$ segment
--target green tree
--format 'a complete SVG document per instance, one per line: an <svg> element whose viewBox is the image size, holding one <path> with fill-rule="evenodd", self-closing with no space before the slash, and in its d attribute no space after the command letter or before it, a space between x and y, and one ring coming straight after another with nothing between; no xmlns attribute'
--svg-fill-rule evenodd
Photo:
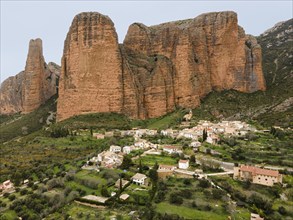
<svg viewBox="0 0 293 220"><path fill-rule="evenodd" d="M21 183L22 178L21 180L22 176L21 173L18 171L17 171L13 174L12 179L14 183L14 185L19 186Z"/></svg>
<svg viewBox="0 0 293 220"><path fill-rule="evenodd" d="M106 186L104 184L101 189L101 195L105 197L109 197L110 195Z"/></svg>
<svg viewBox="0 0 293 220"><path fill-rule="evenodd" d="M205 128L203 131L202 140L203 142L206 141L207 137L207 132Z"/></svg>
<svg viewBox="0 0 293 220"><path fill-rule="evenodd" d="M142 162L140 156L139 158L139 173L142 173L143 171Z"/></svg>
<svg viewBox="0 0 293 220"><path fill-rule="evenodd" d="M190 162L191 164L195 164L196 162L196 160L195 155L191 155L190 158Z"/></svg>
<svg viewBox="0 0 293 220"><path fill-rule="evenodd" d="M13 194L10 194L8 197L9 200L12 201L17 197Z"/></svg>
<svg viewBox="0 0 293 220"><path fill-rule="evenodd" d="M129 169L133 164L131 157L129 155L125 155L123 158L122 164L121 164L120 168L123 169Z"/></svg>
<svg viewBox="0 0 293 220"><path fill-rule="evenodd" d="M93 129L94 128L90 127L90 132L91 138L93 135Z"/></svg>
<svg viewBox="0 0 293 220"><path fill-rule="evenodd" d="M153 169L150 169L149 172L149 176L152 182L155 183L158 181L158 175L157 170Z"/></svg>

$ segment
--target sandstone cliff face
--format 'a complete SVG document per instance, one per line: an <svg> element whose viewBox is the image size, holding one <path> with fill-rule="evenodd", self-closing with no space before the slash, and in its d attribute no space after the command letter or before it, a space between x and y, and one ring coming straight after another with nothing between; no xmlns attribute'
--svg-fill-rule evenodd
<svg viewBox="0 0 293 220"><path fill-rule="evenodd" d="M175 81L176 89L175 88L176 104L183 107L196 107L199 103L199 99L204 96L212 90L222 90L233 89L244 92L252 92L265 89L265 85L262 71L261 60L261 49L254 37L245 35L242 28L238 26L236 13L232 12L221 12L204 14L194 19L167 23L159 25L148 27L142 24L136 24L131 25L124 41L124 47L128 54L143 54L148 56L160 54L170 59L175 67L176 77Z"/></svg>
<svg viewBox="0 0 293 220"><path fill-rule="evenodd" d="M118 43L117 35L112 21L106 16L96 13L83 13L76 16L73 21L65 41L64 52L62 59L62 64L61 77L59 85L58 114L58 121L74 115L93 112L121 112L122 108L122 79L121 56Z"/></svg>
<svg viewBox="0 0 293 220"><path fill-rule="evenodd" d="M19 112L26 113L32 112L45 102L56 93L56 81L59 76L60 68L57 64L51 63L47 65L44 60L42 48L42 42L40 38L35 40L31 40L29 44L29 50L26 63L25 70L13 77L11 77L6 80L1 84L0 93L0 100L1 104L0 111L1 114L10 114Z"/></svg>
<svg viewBox="0 0 293 220"><path fill-rule="evenodd" d="M0 90L0 114L10 114L20 112L22 111L22 83L24 79L24 71L21 72L15 76L10 77L4 81L1 85Z"/></svg>
<svg viewBox="0 0 293 220"><path fill-rule="evenodd" d="M98 13L81 13L74 18L65 42L57 114L57 119L62 120L74 115L92 112L116 112L123 113L133 118L139 118L143 119L161 116L173 110L177 107L192 108L197 107L200 103L200 99L213 90L224 90L233 89L243 92L253 92L259 90L265 90L265 86L261 63L261 49L254 37L245 35L244 30L237 25L237 14L233 12L206 13L194 19L172 22L149 27L142 24L136 23L130 26L123 45L118 46L117 36L113 23L109 18Z"/></svg>

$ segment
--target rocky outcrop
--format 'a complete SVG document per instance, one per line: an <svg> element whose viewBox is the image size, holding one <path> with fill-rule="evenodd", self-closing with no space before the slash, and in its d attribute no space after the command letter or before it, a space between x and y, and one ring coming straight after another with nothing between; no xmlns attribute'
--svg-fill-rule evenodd
<svg viewBox="0 0 293 220"><path fill-rule="evenodd" d="M28 113L33 111L55 94L57 90L56 83L59 76L60 68L57 64L51 63L48 66L45 62L43 55L42 46L42 42L40 38L35 40L31 40L29 44L29 50L26 63L25 70L13 77L11 77L6 80L1 84L0 93L0 100L1 104L0 111L1 114L10 114L19 112L24 113Z"/></svg>
<svg viewBox="0 0 293 220"><path fill-rule="evenodd" d="M113 22L106 16L92 12L90 13L81 13L74 18L65 41L57 112L57 120L62 120L75 115L94 112L117 112L125 114L133 118L147 118L158 117L171 111L178 107L195 108L200 104L200 99L213 90L219 91L232 89L244 92L254 92L258 90L265 90L265 84L262 71L261 58L261 49L254 37L245 34L244 30L238 26L236 12L222 12L203 14L194 19L172 22L149 27L139 23L131 24L123 44L119 46Z"/></svg>
<svg viewBox="0 0 293 220"><path fill-rule="evenodd" d="M15 76L10 77L4 81L1 85L0 90L0 114L10 114L20 112L23 110L22 105L22 85L24 78L24 71L21 72Z"/></svg>
<svg viewBox="0 0 293 220"><path fill-rule="evenodd" d="M171 60L174 65L176 73L176 97L178 105L184 107L195 107L199 104L199 99L204 96L212 90L219 90L233 89L244 92L252 92L265 89L261 63L261 49L254 37L245 35L242 28L238 26L236 13L232 12L221 12L204 14L194 19L167 23L159 25L148 27L142 24L136 24L131 25L124 41L124 47L128 54L143 54L149 56L162 55Z"/></svg>
<svg viewBox="0 0 293 220"><path fill-rule="evenodd" d="M61 79L59 85L58 114L58 121L74 115L95 112L121 112L123 99L122 94L122 79L121 56L119 48L117 35L113 23L110 18L98 13L81 13L75 17L65 40L64 53L62 59Z"/></svg>

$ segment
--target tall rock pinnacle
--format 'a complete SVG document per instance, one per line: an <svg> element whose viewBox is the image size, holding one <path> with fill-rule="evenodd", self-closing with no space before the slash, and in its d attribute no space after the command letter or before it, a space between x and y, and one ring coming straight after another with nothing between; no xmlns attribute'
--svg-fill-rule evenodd
<svg viewBox="0 0 293 220"><path fill-rule="evenodd" d="M56 94L56 79L59 77L57 71L51 71L47 64L46 64L43 56L42 39L30 40L25 70L20 73L14 77L10 77L1 84L0 93L1 97L0 99L1 103L0 112L2 114L9 114L18 112L27 113L31 112L38 108L42 104L46 102L49 98ZM56 65L54 67L58 69Z"/></svg>

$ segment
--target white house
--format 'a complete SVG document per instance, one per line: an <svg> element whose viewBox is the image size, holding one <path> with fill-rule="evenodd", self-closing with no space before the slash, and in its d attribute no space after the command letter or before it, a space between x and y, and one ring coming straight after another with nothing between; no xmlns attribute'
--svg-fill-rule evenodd
<svg viewBox="0 0 293 220"><path fill-rule="evenodd" d="M182 151L179 147L173 146L164 146L163 149L163 151L169 153L169 154L176 153L182 153Z"/></svg>
<svg viewBox="0 0 293 220"><path fill-rule="evenodd" d="M107 151L103 151L102 153L98 154L98 162L100 162L102 167L106 167L111 168L116 167L121 165L123 158L124 157L120 155L113 152Z"/></svg>
<svg viewBox="0 0 293 220"><path fill-rule="evenodd" d="M87 162L97 163L98 161L98 157L93 157Z"/></svg>
<svg viewBox="0 0 293 220"><path fill-rule="evenodd" d="M166 136L173 137L174 138L179 134L178 130L168 129L164 130L162 130L161 133L161 135Z"/></svg>
<svg viewBox="0 0 293 220"><path fill-rule="evenodd" d="M250 219L253 220L263 220L265 219L260 216L260 215L253 213L251 213L251 215Z"/></svg>
<svg viewBox="0 0 293 220"><path fill-rule="evenodd" d="M182 137L190 139L197 139L198 137L197 132L193 131L195 130L189 129L185 129L181 131L180 131L178 135L179 138Z"/></svg>
<svg viewBox="0 0 293 220"><path fill-rule="evenodd" d="M110 147L110 152L116 153L120 153L121 151L121 147L120 146L112 145Z"/></svg>
<svg viewBox="0 0 293 220"><path fill-rule="evenodd" d="M146 175L140 173L136 173L131 179L132 179L132 181L138 185L146 185L146 181L147 177Z"/></svg>
<svg viewBox="0 0 293 220"><path fill-rule="evenodd" d="M0 183L0 190L8 190L13 188L14 186L14 184L9 180L4 181L1 185Z"/></svg>
<svg viewBox="0 0 293 220"><path fill-rule="evenodd" d="M136 149L135 148L132 144L132 146L124 146L123 148L123 152L124 154L128 154L132 151Z"/></svg>
<svg viewBox="0 0 293 220"><path fill-rule="evenodd" d="M207 143L213 144L217 144L218 140L219 140L217 136L212 134L213 135L209 135L206 140Z"/></svg>
<svg viewBox="0 0 293 220"><path fill-rule="evenodd" d="M146 129L137 129L139 130L135 130L135 135L139 137L141 137L146 133Z"/></svg>
<svg viewBox="0 0 293 220"><path fill-rule="evenodd" d="M195 148L197 148L201 146L201 142L197 141L192 141L194 142L190 142L192 143L188 146Z"/></svg>
<svg viewBox="0 0 293 220"><path fill-rule="evenodd" d="M142 148L148 148L149 146L150 145L146 142L148 141L142 140L139 141L134 143L134 146L137 147L144 149Z"/></svg>
<svg viewBox="0 0 293 220"><path fill-rule="evenodd" d="M146 135L151 136L155 136L157 134L157 130L151 130L147 129L146 131Z"/></svg>
<svg viewBox="0 0 293 220"><path fill-rule="evenodd" d="M188 169L189 165L189 160L179 160L178 165L179 169Z"/></svg>

